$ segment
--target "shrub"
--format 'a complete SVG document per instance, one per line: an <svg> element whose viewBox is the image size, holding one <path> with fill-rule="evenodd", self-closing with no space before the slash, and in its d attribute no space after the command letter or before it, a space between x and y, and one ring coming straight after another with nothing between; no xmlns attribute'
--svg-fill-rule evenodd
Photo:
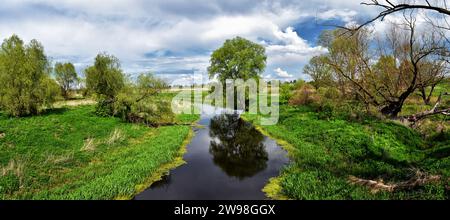
<svg viewBox="0 0 450 220"><path fill-rule="evenodd" d="M318 104L320 101L320 97L317 93L317 92L312 85L308 84L304 84L304 85L294 92L294 94L290 100L289 99L289 104L292 105L297 106L301 105Z"/></svg>
<svg viewBox="0 0 450 220"><path fill-rule="evenodd" d="M322 120L329 120L335 118L336 114L335 112L336 110L335 105L332 104L328 102L320 105L318 109L318 118Z"/></svg>
<svg viewBox="0 0 450 220"><path fill-rule="evenodd" d="M46 78L44 81L45 89L45 93L44 106L48 107L52 107L53 103L59 99L60 97L61 99L61 91L56 81L50 78Z"/></svg>
<svg viewBox="0 0 450 220"><path fill-rule="evenodd" d="M317 91L318 93L321 97L330 101L336 102L342 98L341 93L337 88L333 87L320 87Z"/></svg>
<svg viewBox="0 0 450 220"><path fill-rule="evenodd" d="M151 73L141 74L135 84L130 84L124 87L121 92L117 96L117 100L114 104L114 114L126 121L138 123L144 123L150 125L156 125L170 123L174 122L174 115L171 109L171 103L165 100L159 95L161 91L167 87L165 82L155 77Z"/></svg>
<svg viewBox="0 0 450 220"><path fill-rule="evenodd" d="M280 104L287 104L291 98L294 90L292 84L288 83L284 83L280 85L280 95L279 100Z"/></svg>

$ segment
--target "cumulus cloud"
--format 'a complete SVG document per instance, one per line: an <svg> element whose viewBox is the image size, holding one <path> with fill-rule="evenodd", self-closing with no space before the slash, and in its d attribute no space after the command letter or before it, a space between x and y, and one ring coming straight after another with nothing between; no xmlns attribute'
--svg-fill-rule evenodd
<svg viewBox="0 0 450 220"><path fill-rule="evenodd" d="M227 39L240 36L261 44L266 47L268 57L266 75L278 68L294 78L302 77L300 71L304 64L313 56L326 52L324 48L317 46L301 37L293 27L297 24L312 18L323 20L333 19L351 22L357 11L362 9L358 2L330 0L311 0L307 1L293 0L272 1L266 0L212 0L208 1L196 0L187 1L177 0L151 1L137 0L124 1L120 0L39 0L3 0L0 6L0 38L3 39L15 33L27 41L37 39L42 42L48 55L56 61L70 61L75 63L77 69L81 70L92 62L96 54L103 51L116 55L121 61L125 71L132 74L144 71L151 71L171 79L182 79L199 70L204 76L209 62L209 55ZM282 78L278 73L275 77Z"/></svg>
<svg viewBox="0 0 450 220"><path fill-rule="evenodd" d="M286 79L287 78L293 78L294 76L290 74L286 71L284 71L284 70L280 68L277 68L274 70L276 74L278 77Z"/></svg>
<svg viewBox="0 0 450 220"><path fill-rule="evenodd" d="M353 22L355 18L358 13L356 11L347 9L341 10L335 9L331 9L326 11L325 11L318 14L317 17L319 19L325 20L336 19L340 19L345 22L348 23Z"/></svg>

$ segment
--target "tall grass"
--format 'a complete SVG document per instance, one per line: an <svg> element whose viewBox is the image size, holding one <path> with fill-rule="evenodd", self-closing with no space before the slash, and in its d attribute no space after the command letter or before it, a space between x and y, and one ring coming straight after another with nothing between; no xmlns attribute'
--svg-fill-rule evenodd
<svg viewBox="0 0 450 220"><path fill-rule="evenodd" d="M82 106L50 111L40 116L21 118L10 118L0 113L0 131L5 134L0 140L0 199L112 199L122 196L129 197L136 193L135 186L145 182L161 166L172 161L178 154L179 149L190 130L190 126L168 126L156 128L150 128L143 125L124 123L120 119L109 117L99 117L95 115L93 106Z"/></svg>
<svg viewBox="0 0 450 220"><path fill-rule="evenodd" d="M369 117L351 121L333 117L324 119L320 113L307 106L294 107L280 106L280 122L276 125L260 127L274 138L288 142L292 148L287 148L292 158L292 164L283 171L279 179L271 182L270 188L277 189L273 184L277 183L283 196L294 199L447 199L448 191L445 186L445 181L429 184L409 190L403 190L391 193L385 192L372 193L370 188L349 183L349 176L356 176L360 178L383 181L389 183L408 180L412 176L411 167L433 174L441 175L443 180L447 180L450 176L450 162L447 149L447 157L441 158L429 154L441 148L437 143L448 143L448 139L431 142L422 138L419 133L407 127L398 124ZM258 123L256 115L244 115L245 119ZM275 194L275 192L268 192L268 194Z"/></svg>

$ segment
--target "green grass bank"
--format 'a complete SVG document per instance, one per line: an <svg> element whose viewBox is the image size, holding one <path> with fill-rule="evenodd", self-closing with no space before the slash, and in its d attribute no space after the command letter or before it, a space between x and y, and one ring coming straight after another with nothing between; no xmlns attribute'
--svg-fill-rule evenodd
<svg viewBox="0 0 450 220"><path fill-rule="evenodd" d="M116 118L110 117L99 117L94 114L94 106L78 106L61 108L49 111L39 116L20 118L10 118L0 113L0 199L118 199L131 198L137 193L158 179L161 174L182 163L183 148L192 131L189 125L183 125L165 126L152 128L136 124L125 123ZM178 120L183 123L195 121L199 116L179 115Z"/></svg>
<svg viewBox="0 0 450 220"><path fill-rule="evenodd" d="M386 121L368 117L356 118L335 117L331 119L325 119L322 113L309 106L292 107L283 105L280 109L280 118L278 124L269 126L259 126L257 115L243 115L245 119L254 123L262 131L280 142L288 151L292 161L290 165L283 170L279 177L273 179L264 190L267 195L275 199L305 199L309 200L330 199L449 199L450 155L450 133L442 133L431 138L424 139L416 131L391 121ZM409 180L416 175L417 171L440 176L439 180L421 186L393 191L375 190L371 186L355 184L350 181L351 176L369 180L374 180L387 185L395 184Z"/></svg>

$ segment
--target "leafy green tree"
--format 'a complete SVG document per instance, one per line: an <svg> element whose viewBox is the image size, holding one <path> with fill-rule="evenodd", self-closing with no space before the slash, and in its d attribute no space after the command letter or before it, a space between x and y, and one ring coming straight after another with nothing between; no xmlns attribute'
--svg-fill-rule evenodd
<svg viewBox="0 0 450 220"><path fill-rule="evenodd" d="M44 52L43 46L37 40L32 40L29 44L25 44L16 34L9 38L5 39L1 46L0 51L0 106L9 114L13 116L20 116L37 114L46 106L50 106L54 101L57 94L54 90L54 80L50 78L50 67L49 62Z"/></svg>
<svg viewBox="0 0 450 220"><path fill-rule="evenodd" d="M89 67L85 70L86 82L87 89L88 89L95 94L98 101L97 109L97 113L104 115L114 115L114 104L117 98L118 94L124 86L125 82L125 78L123 73L120 67L120 62L115 56L109 55L105 53L101 53L96 56L94 65Z"/></svg>
<svg viewBox="0 0 450 220"><path fill-rule="evenodd" d="M55 66L54 70L56 77L56 79L61 88L62 95L67 99L69 96L70 88L71 90L73 86L78 80L78 78L77 73L73 64L69 62L70 63L56 63Z"/></svg>
<svg viewBox="0 0 450 220"><path fill-rule="evenodd" d="M304 70L303 68L304 73L310 76L312 80L311 84L317 89L320 87L324 87L333 86L334 84L333 73L331 67L325 63L326 57L324 56L316 56L312 58L311 59L307 65L305 65Z"/></svg>
<svg viewBox="0 0 450 220"><path fill-rule="evenodd" d="M226 79L241 79L246 80L252 78L257 79L264 70L266 66L266 61L265 48L262 46L241 37L237 37L230 40L226 40L222 47L213 52L210 59L210 65L208 68L209 77L213 79L216 75L220 81L224 83Z"/></svg>

